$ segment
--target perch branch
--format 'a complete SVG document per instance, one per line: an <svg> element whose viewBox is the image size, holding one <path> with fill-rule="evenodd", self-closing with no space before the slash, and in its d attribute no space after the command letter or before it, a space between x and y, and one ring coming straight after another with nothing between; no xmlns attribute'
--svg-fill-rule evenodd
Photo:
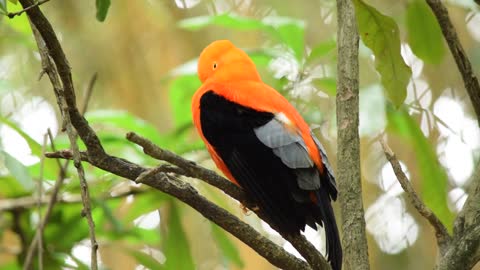
<svg viewBox="0 0 480 270"><path fill-rule="evenodd" d="M473 71L472 66L460 42L456 31L449 17L447 8L442 3L440 0L427 0L427 2L437 19L447 43L453 56L463 80L467 92L472 103L473 108L476 114L478 123L480 126L480 85L478 79Z"/></svg>
<svg viewBox="0 0 480 270"><path fill-rule="evenodd" d="M440 249L440 253L444 254L445 251L451 239L451 238L445 226L440 220L424 203L421 199L416 192L405 174L402 169L400 164L398 160L393 152L383 139L381 137L380 142L386 157L392 167L397 179L409 198L412 204L419 213L422 216L431 224L434 229L437 240L438 245Z"/></svg>
<svg viewBox="0 0 480 270"><path fill-rule="evenodd" d="M57 97L57 101L64 114L67 114L81 139L86 144L88 161L95 166L120 176L135 180L145 169L126 160L110 156L106 154L97 135L77 108L75 94L69 65L64 53L50 23L36 6L26 11L30 19L39 31L58 72L63 88ZM166 181L172 177L162 173L159 181L148 180L144 183L180 199L194 208L208 218L246 243L268 260L279 267L287 269L308 269L308 265L286 252L280 247L274 244L261 245L257 242L270 243L268 239L261 236L248 225L232 226L237 222L232 220L235 216L227 217L220 215L222 219L216 220L219 216L213 214L224 210L213 204L215 211L207 213L204 206L209 202L204 198L193 195L198 193L190 186L183 183L179 186L175 181L171 183ZM82 155L77 151L72 151L76 160L75 164L79 166ZM307 258L316 258L320 261L326 261L315 249L315 253ZM19 0L24 7L28 7L34 3L30 0ZM256 239L250 239L251 235L256 235ZM299 250L302 255L305 251ZM275 255L271 250L276 250ZM316 266L315 269L322 269Z"/></svg>

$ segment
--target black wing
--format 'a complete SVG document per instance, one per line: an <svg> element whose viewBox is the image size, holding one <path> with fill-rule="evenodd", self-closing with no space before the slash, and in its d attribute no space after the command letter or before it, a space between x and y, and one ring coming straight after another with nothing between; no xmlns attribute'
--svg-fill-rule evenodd
<svg viewBox="0 0 480 270"><path fill-rule="evenodd" d="M258 111L232 102L217 94L212 91L208 91L200 99L200 118L203 135L214 148L240 186L244 188L248 196L255 200L262 212L270 219L277 230L284 234L297 234L304 229L307 224L316 230L316 223L325 226L327 239L327 253L332 266L341 266L341 250L339 238L331 203L331 199L335 199L337 195L334 178L328 165L326 173L320 174L309 156L302 138L286 130L273 113ZM322 152L323 161L328 164L326 157Z"/></svg>

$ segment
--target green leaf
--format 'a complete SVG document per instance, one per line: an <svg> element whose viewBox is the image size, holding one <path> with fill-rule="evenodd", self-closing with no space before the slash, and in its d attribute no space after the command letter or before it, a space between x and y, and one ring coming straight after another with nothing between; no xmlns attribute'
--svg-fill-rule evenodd
<svg viewBox="0 0 480 270"><path fill-rule="evenodd" d="M235 30L259 30L264 31L291 48L298 60L302 59L304 50L304 35L305 23L301 20L294 19L289 17L273 16L265 17L262 21L254 19L243 17L231 13L212 16L203 16L191 18L183 20L178 23L179 27L190 30L198 30L211 25L224 27Z"/></svg>
<svg viewBox="0 0 480 270"><path fill-rule="evenodd" d="M12 156L6 152L4 151L0 151L0 155L4 157L5 165L6 167L10 172L22 186L25 190L30 191L34 189L35 185L35 184L32 178L29 173L28 168Z"/></svg>
<svg viewBox="0 0 480 270"><path fill-rule="evenodd" d="M94 124L104 125L120 129L125 132L132 131L140 134L146 137L150 140L157 144L161 144L162 139L156 127L142 119L133 115L126 111L116 110L95 110L97 111L88 112L86 115L87 120L91 123Z"/></svg>
<svg viewBox="0 0 480 270"><path fill-rule="evenodd" d="M164 253L166 257L165 268L170 269L186 270L195 269L195 267L186 235L181 223L179 212L179 207L177 203L173 201L170 202L169 212L167 220L168 220L167 234L164 249Z"/></svg>
<svg viewBox="0 0 480 270"><path fill-rule="evenodd" d="M8 1L15 5L18 3L18 0L10 0Z"/></svg>
<svg viewBox="0 0 480 270"><path fill-rule="evenodd" d="M433 64L439 64L443 59L445 53L445 49L442 32L431 10L428 6L425 1L415 0L408 3L406 15L406 24L408 32L408 39L413 53L426 62Z"/></svg>
<svg viewBox="0 0 480 270"><path fill-rule="evenodd" d="M4 12L1 12L5 14L8 12L7 9L7 5L6 0L0 0L0 10Z"/></svg>
<svg viewBox="0 0 480 270"><path fill-rule="evenodd" d="M156 259L149 255L144 252L136 250L130 250L129 252L131 256L135 258L136 259L138 263L142 265L148 269L156 269L160 270L164 269L168 269Z"/></svg>
<svg viewBox="0 0 480 270"><path fill-rule="evenodd" d="M180 127L192 123L191 108L191 99L196 90L202 85L196 75L186 75L177 78L173 81L170 87L169 94L169 98L173 111L173 116L176 127Z"/></svg>
<svg viewBox="0 0 480 270"><path fill-rule="evenodd" d="M26 190L19 181L17 181L13 176L7 175L9 176L0 176L0 197L4 197L11 198L24 196L31 193Z"/></svg>
<svg viewBox="0 0 480 270"><path fill-rule="evenodd" d="M122 218L123 222L127 223L131 222L140 216L156 210L161 207L163 202L165 202L166 198L165 194L157 191L152 190L141 195L135 195L134 202L129 209L128 213Z"/></svg>
<svg viewBox="0 0 480 270"><path fill-rule="evenodd" d="M14 130L21 136L26 140L33 154L37 156L41 156L42 152L42 146L38 143L26 133L15 123L4 117L0 115L0 123L2 123L6 125Z"/></svg>
<svg viewBox="0 0 480 270"><path fill-rule="evenodd" d="M71 251L72 247L83 239L88 238L89 229L86 220L81 215L83 207L81 203L76 203L74 204L65 204L57 205L53 208L51 216L49 220L49 225L45 227L45 234L44 232L45 243L50 243L51 248L57 252L62 251L67 253ZM99 223L99 219L94 218L96 224ZM97 209L92 208L94 212ZM60 239L63 241L58 241Z"/></svg>
<svg viewBox="0 0 480 270"><path fill-rule="evenodd" d="M236 266L240 268L244 268L244 264L239 254L239 252L237 248L227 235L224 230L220 229L215 223L211 223L211 229L212 235L224 257L231 262Z"/></svg>
<svg viewBox="0 0 480 270"><path fill-rule="evenodd" d="M111 4L111 1L109 0L96 0L96 17L98 21L103 22L106 18L108 11L109 8Z"/></svg>
<svg viewBox="0 0 480 270"><path fill-rule="evenodd" d="M452 228L454 216L448 207L447 203L448 189L447 191L448 179L445 170L440 164L432 146L422 132L417 122L410 116L405 108L395 110L389 105L387 111L388 124L387 128L391 131L396 133L404 138L412 146L416 156L421 179L420 185L422 198L427 206L438 216L448 229Z"/></svg>
<svg viewBox="0 0 480 270"><path fill-rule="evenodd" d="M276 37L286 45L293 50L294 54L299 61L303 58L304 52L304 37L305 23L302 21L287 17L271 16L263 19L262 21L265 25L270 27L265 28L266 31L271 33L272 35Z"/></svg>
<svg viewBox="0 0 480 270"><path fill-rule="evenodd" d="M411 76L411 70L405 63L400 53L400 45L399 30L397 25L393 19L382 14L372 7L359 0L354 0L357 22L359 33L365 45L372 50L375 57L376 70L380 73L382 85L385 89L387 98L398 108L404 101L406 97L406 88Z"/></svg>
<svg viewBox="0 0 480 270"><path fill-rule="evenodd" d="M313 84L317 89L322 91L326 93L331 97L335 97L336 93L336 79L334 78L329 77L325 77L323 78L317 78L312 81Z"/></svg>
<svg viewBox="0 0 480 270"><path fill-rule="evenodd" d="M312 50L307 58L307 63L313 62L312 61L325 56L331 52L336 48L337 44L335 40L334 39L330 39L328 40L320 43L315 46Z"/></svg>
<svg viewBox="0 0 480 270"><path fill-rule="evenodd" d="M190 18L179 21L178 26L184 29L195 31L201 29L207 26L214 25L225 27L230 29L239 30L249 30L260 29L265 26L259 21L254 19L243 17L233 14L220 14L222 15L208 16L202 16Z"/></svg>
<svg viewBox="0 0 480 270"><path fill-rule="evenodd" d="M20 128L17 124L2 116L0 116L0 123L2 123L13 129L15 131L24 139L25 139L33 155L40 157L42 156L42 146L38 143ZM58 169L57 163L54 159L50 159L46 158L43 162L44 169L43 174L43 179L55 179L57 175ZM29 169L29 174L35 177L40 177L39 172L40 174L40 169L41 165L39 162L28 167Z"/></svg>

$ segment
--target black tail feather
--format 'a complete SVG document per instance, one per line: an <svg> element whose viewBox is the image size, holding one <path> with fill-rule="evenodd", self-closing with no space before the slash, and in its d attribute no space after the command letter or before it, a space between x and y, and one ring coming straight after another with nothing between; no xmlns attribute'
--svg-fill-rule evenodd
<svg viewBox="0 0 480 270"><path fill-rule="evenodd" d="M322 224L325 230L326 240L327 259L330 263L333 270L341 270L342 264L342 259L343 255L342 250L339 234L329 196L326 190L321 188L316 192L317 202L315 206L314 205L317 214L315 217L317 223Z"/></svg>

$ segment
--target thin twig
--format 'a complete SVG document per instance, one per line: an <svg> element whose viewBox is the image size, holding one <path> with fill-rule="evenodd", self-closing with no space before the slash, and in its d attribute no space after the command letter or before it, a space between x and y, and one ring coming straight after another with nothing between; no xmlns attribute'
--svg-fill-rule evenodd
<svg viewBox="0 0 480 270"><path fill-rule="evenodd" d="M38 214L39 220L41 220L41 203L43 192L44 165L46 148L48 135L49 134L45 133L43 139L42 150L40 170L38 182L38 198L37 202ZM45 228L39 227L38 230L42 230L39 233L38 241L38 245L37 249L38 253L38 266L40 270L43 270L43 229Z"/></svg>
<svg viewBox="0 0 480 270"><path fill-rule="evenodd" d="M444 254L447 246L451 239L451 237L443 223L440 220L424 203L415 191L413 187L407 177L403 171L399 162L395 155L383 138L380 138L379 141L382 147L386 157L392 167L397 179L409 198L412 204L419 213L421 215L431 224L434 229L437 240L438 245L440 249L440 253Z"/></svg>
<svg viewBox="0 0 480 270"><path fill-rule="evenodd" d="M476 114L478 123L480 126L480 85L478 79L473 71L471 63L467 57L458 37L457 33L449 17L447 8L442 3L440 0L427 0L428 4L436 17L441 29L460 72L467 92L472 103L473 108Z"/></svg>
<svg viewBox="0 0 480 270"><path fill-rule="evenodd" d="M90 99L92 95L94 86L98 76L98 74L96 71L92 76L89 82L84 99L83 106L81 109L80 113L83 115L85 114L88 108L89 102L90 104Z"/></svg>
<svg viewBox="0 0 480 270"><path fill-rule="evenodd" d="M6 14L10 19L15 18L13 17L18 16L31 9L35 7L37 7L45 3L51 1L49 0L39 0L39 1L17 12L13 12L13 13L10 12Z"/></svg>

